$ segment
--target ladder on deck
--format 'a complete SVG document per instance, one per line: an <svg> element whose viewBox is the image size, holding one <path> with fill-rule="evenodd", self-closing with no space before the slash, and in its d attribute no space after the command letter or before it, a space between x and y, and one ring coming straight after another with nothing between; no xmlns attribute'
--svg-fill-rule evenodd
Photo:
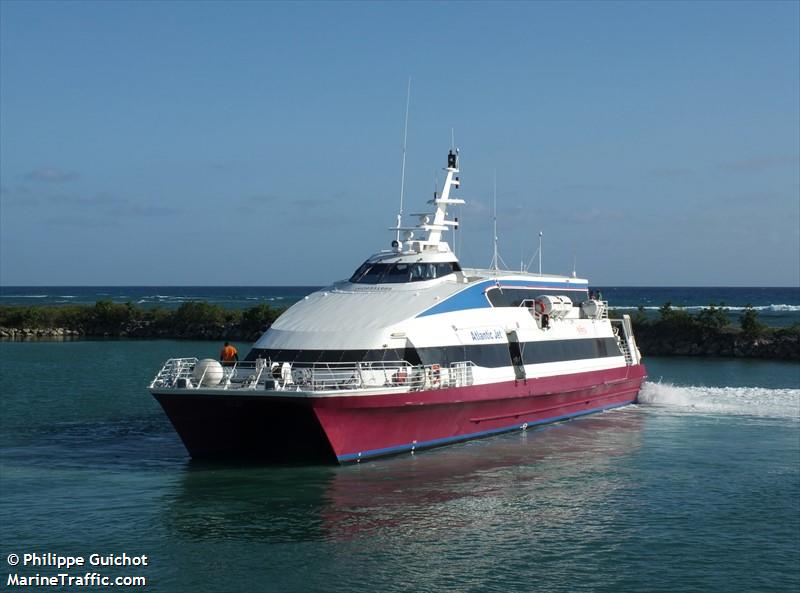
<svg viewBox="0 0 800 593"><path fill-rule="evenodd" d="M628 366L633 366L633 359L630 350L628 346L627 341L624 336L620 336L619 345Z"/></svg>
<svg viewBox="0 0 800 593"><path fill-rule="evenodd" d="M632 327L629 315L623 315L623 319L617 319L611 320L620 350L623 355L628 366L634 366L634 358L631 349L631 343L633 343L635 348L635 343L631 336L632 332ZM638 352L637 357L638 360Z"/></svg>

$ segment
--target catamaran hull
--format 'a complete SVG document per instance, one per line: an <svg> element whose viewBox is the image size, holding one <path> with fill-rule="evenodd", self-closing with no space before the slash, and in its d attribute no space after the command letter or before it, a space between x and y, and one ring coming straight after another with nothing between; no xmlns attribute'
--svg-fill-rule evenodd
<svg viewBox="0 0 800 593"><path fill-rule="evenodd" d="M644 366L640 364L611 369L557 376L469 386L401 393L296 396L265 391L242 395L227 392L207 394L154 390L154 395L162 406L193 458L256 458L269 461L353 462L368 458L417 450L563 420L634 403L646 374Z"/></svg>

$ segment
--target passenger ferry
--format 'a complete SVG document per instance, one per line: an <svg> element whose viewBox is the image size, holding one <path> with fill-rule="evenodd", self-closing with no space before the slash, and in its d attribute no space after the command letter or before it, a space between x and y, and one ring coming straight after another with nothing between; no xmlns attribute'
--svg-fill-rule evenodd
<svg viewBox="0 0 800 593"><path fill-rule="evenodd" d="M459 224L447 218L447 206L465 203L454 195L460 184L457 152L449 151L444 186L431 202L434 211L420 215L417 226L404 228L398 223L391 248L369 257L349 278L305 297L282 314L258 340L244 360L226 366L213 359L175 358L167 361L148 387L161 405L193 458L246 457L280 461L297 459L346 463L513 431L635 403L646 372L632 332L630 318L608 319L608 303L591 297L586 278L462 267L442 234Z"/></svg>

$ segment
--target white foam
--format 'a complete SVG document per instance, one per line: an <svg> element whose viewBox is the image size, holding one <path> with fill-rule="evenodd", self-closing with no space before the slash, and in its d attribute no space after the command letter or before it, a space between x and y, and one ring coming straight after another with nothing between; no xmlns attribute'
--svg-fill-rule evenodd
<svg viewBox="0 0 800 593"><path fill-rule="evenodd" d="M752 308L757 311L784 312L800 312L800 305L780 304L772 304L768 305L753 306ZM707 305L692 305L682 306L672 305L672 310L699 311L709 308ZM717 308L726 309L732 311L743 311L748 307L744 306L738 306L724 305ZM613 306L612 304L611 308L621 310L637 310L638 306ZM661 309L661 306L643 306L642 309L650 311L657 311Z"/></svg>
<svg viewBox="0 0 800 593"><path fill-rule="evenodd" d="M757 387L726 387L680 386L669 383L657 383L645 382L639 395L639 402L643 404L714 413L764 416L800 419L800 389L785 388L781 389L772 389Z"/></svg>
<svg viewBox="0 0 800 593"><path fill-rule="evenodd" d="M796 312L800 311L800 305L776 304L772 304L764 308L772 311L781 312Z"/></svg>

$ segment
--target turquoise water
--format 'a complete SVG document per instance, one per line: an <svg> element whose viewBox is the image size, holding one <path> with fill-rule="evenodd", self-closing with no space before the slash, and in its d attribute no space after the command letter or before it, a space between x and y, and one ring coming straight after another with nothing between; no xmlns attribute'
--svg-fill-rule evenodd
<svg viewBox="0 0 800 593"><path fill-rule="evenodd" d="M0 342L0 560L7 575L57 574L56 568L8 567L7 555L28 553L148 555L148 567L98 569L106 574L144 575L151 591L453 591L610 591L791 591L800 589L800 365L759 361L651 359L642 404L540 429L347 467L264 467L193 463L145 386L166 357L181 355L215 356L220 344L205 342L150 341Z"/></svg>

